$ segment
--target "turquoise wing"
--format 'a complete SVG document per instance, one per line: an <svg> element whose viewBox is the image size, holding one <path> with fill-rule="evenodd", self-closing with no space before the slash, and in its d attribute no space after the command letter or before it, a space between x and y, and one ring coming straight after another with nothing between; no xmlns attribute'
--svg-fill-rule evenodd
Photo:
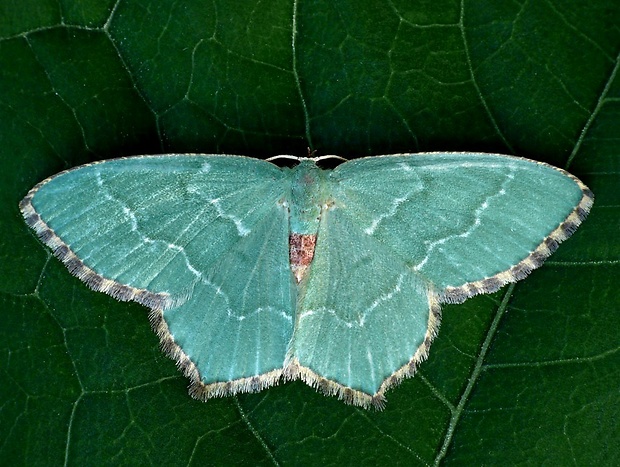
<svg viewBox="0 0 620 467"><path fill-rule="evenodd" d="M151 319L166 351L173 356L192 380L192 393L201 398L234 392L257 390L273 383L279 376L292 333L295 298L295 287L288 260L288 212L284 202L290 191L290 181L282 170L267 162L236 156L167 155L126 158L91 164L61 173L35 186L21 203L21 210L27 222L72 272L94 289L105 292L121 300L133 300L152 308Z"/></svg>
<svg viewBox="0 0 620 467"><path fill-rule="evenodd" d="M546 164L516 157L490 154L462 153L430 153L422 154L385 156L355 160L338 167L332 174L334 196L356 217L360 229L402 258L410 268L431 282L443 301L460 302L475 294L493 292L505 284L521 279L538 266L557 248L558 243L570 236L588 213L593 201L593 194L579 179L564 171Z"/></svg>
<svg viewBox="0 0 620 467"><path fill-rule="evenodd" d="M342 164L330 174L329 197L322 212L314 259L301 286L295 331L287 359L289 378L299 377L328 394L334 394L348 402L364 406L383 406L385 390L414 373L418 363L425 358L439 324L441 302L460 302L475 294L492 292L508 282L519 280L536 267L566 238L573 232L590 209L593 194L578 179L563 171L545 164L509 156L461 153L386 156L360 159Z"/></svg>
<svg viewBox="0 0 620 467"><path fill-rule="evenodd" d="M301 284L296 320L296 327L287 359L286 376L291 379L299 378L328 395L337 395L348 403L383 408L385 390L416 370L416 365L426 357L429 345L439 326L440 311L437 299L428 289L429 285L419 274L409 268L402 258L364 233L353 213L347 209L334 208L323 211L314 258L306 277Z"/></svg>

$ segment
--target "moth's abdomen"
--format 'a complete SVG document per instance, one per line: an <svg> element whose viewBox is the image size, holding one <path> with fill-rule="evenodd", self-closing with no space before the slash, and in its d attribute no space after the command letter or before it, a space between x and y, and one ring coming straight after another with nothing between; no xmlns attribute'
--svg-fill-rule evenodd
<svg viewBox="0 0 620 467"><path fill-rule="evenodd" d="M313 259L316 244L317 234L305 234L291 233L289 236L289 250L290 266L292 271L295 276L297 283L300 283L304 276Z"/></svg>

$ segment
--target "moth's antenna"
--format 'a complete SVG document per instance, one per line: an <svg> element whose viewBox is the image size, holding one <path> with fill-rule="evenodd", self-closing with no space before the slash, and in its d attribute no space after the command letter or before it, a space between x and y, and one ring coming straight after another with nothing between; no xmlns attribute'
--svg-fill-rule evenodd
<svg viewBox="0 0 620 467"><path fill-rule="evenodd" d="M286 159L298 161L301 159L300 157L291 155L277 155L269 158L265 159L266 161L271 162L274 160L279 159Z"/></svg>
<svg viewBox="0 0 620 467"><path fill-rule="evenodd" d="M312 151L310 147L307 148L308 152L308 156L307 158L312 160L315 162L317 162L329 159L336 159L347 162L347 159L340 156L334 155L327 155L319 156L315 157L314 155L317 151L318 150L313 150Z"/></svg>
<svg viewBox="0 0 620 467"><path fill-rule="evenodd" d="M349 160L340 156L334 155L325 155L323 156L309 158L316 162L317 162L330 159L336 159L347 162Z"/></svg>
<svg viewBox="0 0 620 467"><path fill-rule="evenodd" d="M341 161L347 161L348 159L335 155L325 155L321 156L313 157L317 150L312 150L308 147L308 157L302 157L290 155L278 155L265 159L266 161L271 162L278 159L284 159L296 161L298 162L304 159L308 159L317 162L326 160L331 159L337 159Z"/></svg>

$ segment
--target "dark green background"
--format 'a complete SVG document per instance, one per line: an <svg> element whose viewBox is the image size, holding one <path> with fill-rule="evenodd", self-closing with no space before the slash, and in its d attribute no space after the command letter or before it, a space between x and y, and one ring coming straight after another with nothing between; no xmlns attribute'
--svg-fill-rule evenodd
<svg viewBox="0 0 620 467"><path fill-rule="evenodd" d="M36 465L141 464L324 464L595 465L620 464L620 374L619 330L620 232L620 3L613 1L499 2L492 0L350 1L109 1L30 0L0 2L0 463ZM159 350L144 308L89 291L48 252L21 220L17 204L31 186L56 172L86 162L123 155L187 151L241 154L262 157L285 153L305 155L308 144L321 153L352 157L400 152L453 150L509 153L548 162L571 171L592 188L597 200L586 223L544 266L519 285L445 309L441 332L417 376L388 392L385 412L366 411L320 395L299 381L258 393L200 403L187 396L187 381Z"/></svg>

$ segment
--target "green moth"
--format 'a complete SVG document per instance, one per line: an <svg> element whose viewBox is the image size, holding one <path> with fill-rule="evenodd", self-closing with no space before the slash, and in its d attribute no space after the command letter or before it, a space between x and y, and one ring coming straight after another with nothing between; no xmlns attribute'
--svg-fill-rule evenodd
<svg viewBox="0 0 620 467"><path fill-rule="evenodd" d="M357 406L383 408L385 391L413 373L426 357L441 320L440 303L459 303L476 294L494 292L507 283L520 280L544 261L582 223L593 203L593 193L573 175L546 164L516 157L477 153L424 153L391 155L350 160L329 171L318 167L316 158L299 158L295 168L281 168L270 162L240 156L187 154L131 157L93 163L60 173L36 185L19 204L25 219L70 271L92 288L124 301L132 300L151 308L150 319L163 347L191 381L190 394L199 399L259 391L283 380L301 379L316 389Z"/></svg>

